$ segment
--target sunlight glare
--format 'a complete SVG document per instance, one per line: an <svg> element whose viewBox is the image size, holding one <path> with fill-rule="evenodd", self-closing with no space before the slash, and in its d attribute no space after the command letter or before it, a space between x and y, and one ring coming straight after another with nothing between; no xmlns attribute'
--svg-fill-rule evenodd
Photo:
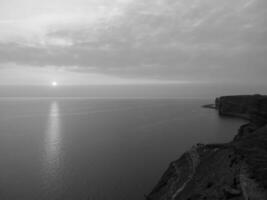
<svg viewBox="0 0 267 200"><path fill-rule="evenodd" d="M55 80L54 82L53 80L52 85L54 87L58 86L58 84Z"/></svg>

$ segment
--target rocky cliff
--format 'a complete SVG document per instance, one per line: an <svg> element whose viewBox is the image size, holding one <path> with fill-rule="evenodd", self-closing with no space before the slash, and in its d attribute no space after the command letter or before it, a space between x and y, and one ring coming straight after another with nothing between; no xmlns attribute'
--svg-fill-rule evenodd
<svg viewBox="0 0 267 200"><path fill-rule="evenodd" d="M206 145L200 144L195 145L192 149L185 153L177 160L172 162L158 183L147 197L147 200L222 200L226 199L237 200L267 200L267 96L257 95L242 95L238 96L225 96L216 99L214 106L207 106L216 108L221 116L241 117L250 121L241 127L232 142L224 144L210 144Z"/></svg>

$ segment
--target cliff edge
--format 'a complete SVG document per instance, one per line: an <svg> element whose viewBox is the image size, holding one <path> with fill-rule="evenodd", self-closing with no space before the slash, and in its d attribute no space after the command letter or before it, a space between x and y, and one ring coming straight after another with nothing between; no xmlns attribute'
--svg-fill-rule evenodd
<svg viewBox="0 0 267 200"><path fill-rule="evenodd" d="M177 160L172 162L157 184L151 192L146 198L148 200L223 200L227 199L236 200L267 200L267 96L257 95L241 95L237 96L225 96L216 98L214 105L208 105L209 108L214 108L218 110L220 116L240 117L248 120L248 123L240 127L238 133L231 142L223 144L196 144L192 149L185 153Z"/></svg>

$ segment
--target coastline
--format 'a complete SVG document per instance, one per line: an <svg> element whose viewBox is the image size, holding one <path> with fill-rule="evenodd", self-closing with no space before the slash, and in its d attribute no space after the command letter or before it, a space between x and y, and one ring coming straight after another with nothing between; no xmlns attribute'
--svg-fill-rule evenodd
<svg viewBox="0 0 267 200"><path fill-rule="evenodd" d="M205 108L217 109L220 116L232 117L236 117L248 120L248 123L241 126L237 134L231 142L223 144L198 144L192 147L192 149L186 152L177 160L171 163L169 167L165 172L157 184L146 198L148 200L195 200L199 199L212 200L223 199L246 200L248 199L267 200L267 120L267 96L257 95L240 95L238 96L225 96L216 98L215 103L202 106Z"/></svg>

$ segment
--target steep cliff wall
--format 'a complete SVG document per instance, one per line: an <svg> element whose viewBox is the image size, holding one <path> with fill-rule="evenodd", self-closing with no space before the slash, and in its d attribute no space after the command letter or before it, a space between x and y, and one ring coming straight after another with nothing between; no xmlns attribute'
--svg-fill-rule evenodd
<svg viewBox="0 0 267 200"><path fill-rule="evenodd" d="M148 200L218 200L224 199L241 200L267 200L267 118L267 97L259 95L248 96L248 95L241 96L228 96L217 98L215 104L221 116L230 116L246 118L251 122L241 127L237 135L232 142L225 144L219 144L197 145L187 152L179 159L171 163L169 167L162 177L157 185L147 197Z"/></svg>
<svg viewBox="0 0 267 200"><path fill-rule="evenodd" d="M218 98L217 97L215 101L216 109L218 109L219 114L223 116L230 116L239 117L247 119L251 121L252 119L255 123L259 123L261 118L262 118L263 122L263 126L266 122L267 124L266 118L267 120L267 96L259 95L240 95L236 96L226 96Z"/></svg>

